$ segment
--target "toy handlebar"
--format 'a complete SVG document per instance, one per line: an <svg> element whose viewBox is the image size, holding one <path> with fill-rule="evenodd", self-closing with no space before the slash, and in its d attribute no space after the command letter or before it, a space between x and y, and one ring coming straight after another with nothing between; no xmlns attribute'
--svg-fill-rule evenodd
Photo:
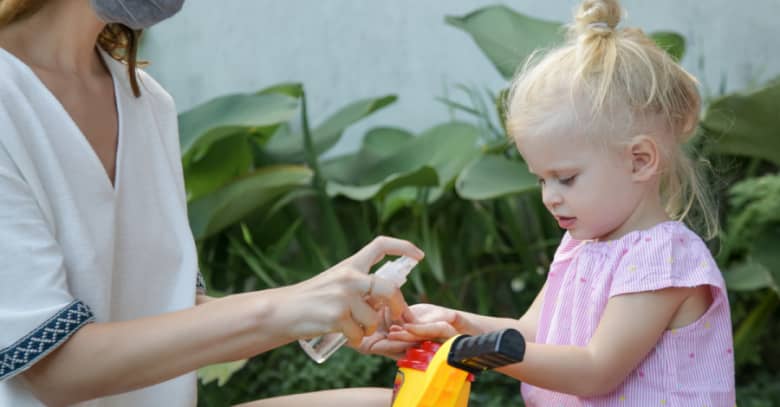
<svg viewBox="0 0 780 407"><path fill-rule="evenodd" d="M424 342L421 346L408 349L405 358L398 361L399 370L396 376L394 388L393 407L465 407L468 403L471 383L474 379L474 375L486 370L497 368L522 361L525 350L525 341L521 333L513 329L506 329L476 336L462 335L451 338L441 345L433 342Z"/></svg>

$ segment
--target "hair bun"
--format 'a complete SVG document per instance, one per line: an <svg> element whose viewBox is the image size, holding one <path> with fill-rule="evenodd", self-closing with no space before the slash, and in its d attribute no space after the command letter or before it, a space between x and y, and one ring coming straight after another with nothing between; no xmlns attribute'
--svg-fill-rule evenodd
<svg viewBox="0 0 780 407"><path fill-rule="evenodd" d="M573 28L573 34L577 37L584 35L588 36L595 35L604 36L613 33L621 19L622 11L618 0L585 0L581 4L576 13Z"/></svg>

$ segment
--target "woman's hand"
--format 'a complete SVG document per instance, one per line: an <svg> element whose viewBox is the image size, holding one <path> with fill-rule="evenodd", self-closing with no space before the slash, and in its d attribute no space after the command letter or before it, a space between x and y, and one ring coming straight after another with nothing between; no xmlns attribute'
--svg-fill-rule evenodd
<svg viewBox="0 0 780 407"><path fill-rule="evenodd" d="M423 252L411 243L406 241L387 237L378 237L355 254L333 267L310 279L289 287L281 288L286 309L280 312L289 312L290 335L293 339L314 337L329 332L342 332L349 340L351 346L359 347L363 338L373 334L380 322L380 312L383 307L387 307L393 320L403 320L403 315L408 312L408 307L398 287L393 282L367 274L371 267L387 255L406 256L419 260L424 256Z"/></svg>
<svg viewBox="0 0 780 407"><path fill-rule="evenodd" d="M412 315L412 322L407 322L402 325L393 325L390 329L387 338L391 341L419 342L426 340L444 340L459 334L477 334L482 332L467 319L465 314L455 310L430 304L416 304L409 308Z"/></svg>

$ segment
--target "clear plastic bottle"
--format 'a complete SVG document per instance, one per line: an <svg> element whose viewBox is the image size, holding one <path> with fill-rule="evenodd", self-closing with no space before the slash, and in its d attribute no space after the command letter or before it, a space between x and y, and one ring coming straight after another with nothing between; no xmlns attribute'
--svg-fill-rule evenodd
<svg viewBox="0 0 780 407"><path fill-rule="evenodd" d="M303 349L312 359L318 363L322 363L326 360L349 340L341 333L332 333L305 340L302 339L298 342ZM395 260L385 262L375 273L376 276L392 282L400 287L406 282L406 278L410 271L417 265L417 261L406 256L402 256Z"/></svg>

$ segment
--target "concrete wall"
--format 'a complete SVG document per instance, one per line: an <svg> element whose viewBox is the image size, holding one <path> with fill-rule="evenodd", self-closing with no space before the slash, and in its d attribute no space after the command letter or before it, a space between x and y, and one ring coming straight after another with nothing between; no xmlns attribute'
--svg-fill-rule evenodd
<svg viewBox="0 0 780 407"><path fill-rule="evenodd" d="M366 129L378 125L392 125L418 131L451 118L448 109L434 98L446 95L464 99L454 86L460 84L478 88L500 89L506 84L467 34L444 23L444 15L462 15L495 2L475 0L225 0L221 1L188 0L182 12L148 31L141 56L153 62L148 69L174 96L181 111L214 97L233 92L249 92L283 81L303 81L309 96L311 117L315 124L342 106L357 99L388 94L399 94L399 101L350 129L332 153L353 150ZM624 0L622 4L628 13L623 26L639 26L646 31L671 30L683 34L688 39L688 52L682 63L702 80L704 94L717 93L724 78L729 90L739 90L780 74L780 0L654 0ZM519 12L548 20L569 21L573 8L580 2L569 0L503 2Z"/></svg>

